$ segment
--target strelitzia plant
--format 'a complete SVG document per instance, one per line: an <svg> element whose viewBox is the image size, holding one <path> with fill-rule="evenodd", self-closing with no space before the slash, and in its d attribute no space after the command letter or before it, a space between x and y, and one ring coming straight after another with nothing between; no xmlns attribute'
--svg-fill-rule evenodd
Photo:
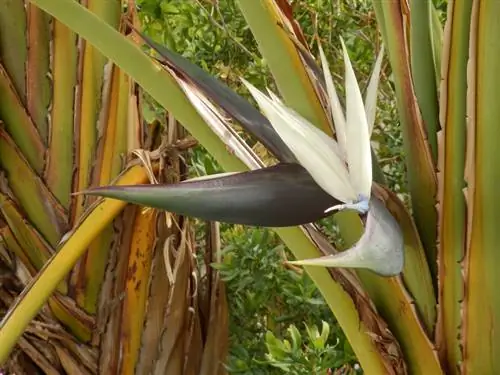
<svg viewBox="0 0 500 375"><path fill-rule="evenodd" d="M366 229L355 246L341 253L320 258L292 262L296 264L336 267L366 268L386 276L398 275L403 269L403 242L401 229L381 201L372 196L372 167L370 134L373 127L377 88L382 58L382 52L377 60L367 94L367 112L345 45L341 41L345 62L346 110L345 120L324 53L321 52L324 72L333 115L336 141L283 103L271 90L268 97L242 78L243 82L259 105L270 124L297 161L305 170L299 174L300 166L280 164L256 171L198 179L193 182L186 181L176 185L153 185L109 187L101 187L85 191L86 194L122 199L128 202L197 217L204 219L273 227L306 224L339 210L354 210L366 219ZM243 197L248 195L251 188L258 194L266 193L266 199L257 200L252 194L252 213L244 211L247 203ZM302 205L297 207L290 200L290 195L301 197ZM307 215L295 214L294 210L309 211ZM254 155L250 155L257 165L263 163ZM224 204L214 197L220 197L230 203ZM302 177L304 184L298 184L298 176ZM273 215L279 215L279 219L273 221ZM330 201L330 206L321 204ZM156 47L161 54L162 49ZM317 194L322 189L322 194Z"/></svg>
<svg viewBox="0 0 500 375"><path fill-rule="evenodd" d="M98 235L127 205L123 200L133 201L135 189L152 188L149 200L141 203L153 207L163 200L168 201L170 211L207 219L273 227L299 261L338 253L311 222L332 214L330 208L342 209L337 218L344 239L379 245L382 251L365 246L354 246L347 256L336 258L337 266L354 267L368 267L380 273L394 274L399 272L402 257L396 256L392 267L373 267L383 263L373 259L367 262L358 252L388 256L385 250L400 251L397 241L388 245L384 238L400 239L399 228L404 233L406 262L401 277L386 278L360 268L354 273L343 268L305 267L343 328L363 368L370 373L404 373L407 366L422 366L422 362L411 355L414 351L427 358L434 356L418 320L417 310L427 326L433 323L433 296L422 251L414 234L411 220L396 196L382 186L373 184L370 192L365 185L361 191L353 188L345 201L339 201L318 185L309 172L297 162L296 156L275 130L269 119L242 97L182 57L144 38L161 57L153 59L78 3L67 0L32 0L35 4L69 26L115 63L143 87L202 143L229 174L216 179L192 181L168 187L141 186L156 167L155 161L146 169L135 161L114 181L114 185L129 185L118 200L106 197L89 207L82 221L65 236L54 256L27 287L23 297L11 307L0 328L0 362L4 361L19 336L47 299L85 251L92 238ZM283 102L311 124L331 136L338 123L330 121L328 91L319 67L290 15L290 10L285 2L244 0L238 2L272 68ZM271 152L281 162L267 168L234 130L228 119L241 125ZM122 357L130 369L142 351L136 340L130 349L132 356ZM435 369L439 364L435 360L424 362L425 369ZM341 156L349 172L349 156ZM365 100L365 108L373 108L373 101ZM286 26L287 35L277 21ZM250 174L238 173L251 168ZM419 269L407 264L420 264ZM367 240L373 235L377 240ZM141 333L134 337L141 340ZM398 226L391 217L397 218Z"/></svg>
<svg viewBox="0 0 500 375"><path fill-rule="evenodd" d="M372 1L392 72L391 76L405 145L405 159L412 212L383 184L374 154L370 177L367 146L374 116L373 90L369 90L362 109L356 82L346 71L346 113L341 109L323 57L318 65L294 17L289 2L278 0L236 0L272 73L279 95L252 91L265 116L249 102L182 57L146 39L146 43L161 55L154 59L91 12L72 0L31 0L112 60L173 116L210 152L228 174L165 187L139 186L147 181L146 169L136 162L125 169L111 185L85 191L95 195L111 194L116 197L99 199L65 237L62 243L0 324L0 362L4 362L16 341L94 238L127 206L123 200L212 220L272 227L300 262L312 261L316 267L304 266L336 317L366 374L494 374L500 371L498 356L500 315L497 292L498 274L499 213L498 120L500 113L496 95L500 85L499 2L495 0L448 1L447 22L444 33L432 1ZM334 213L342 238L350 249L341 255L311 222ZM266 166L232 126L236 122L272 153L279 163ZM29 215L15 223L32 222L57 241L47 221L29 216L47 207L46 200L36 206L25 204ZM38 185L42 168L31 148L22 143L23 150L37 171L32 179ZM296 129L318 138L318 145L300 147ZM364 259L360 254L382 254L385 261L397 261L388 269L378 267L384 262ZM11 147L1 147L0 161L9 160ZM303 151L310 150L317 165L309 165ZM11 126L8 131L19 137L19 127ZM404 259L397 241L403 241ZM318 147L329 150L326 154L316 152ZM131 352L140 353L137 344Z"/></svg>

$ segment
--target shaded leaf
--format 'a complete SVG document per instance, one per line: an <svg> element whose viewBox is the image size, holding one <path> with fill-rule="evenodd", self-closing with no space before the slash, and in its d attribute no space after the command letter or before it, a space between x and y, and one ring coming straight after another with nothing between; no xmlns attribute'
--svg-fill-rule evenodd
<svg viewBox="0 0 500 375"><path fill-rule="evenodd" d="M467 212L466 197L462 191L467 185L464 179L465 158L467 147L468 116L467 111L467 91L469 87L467 80L467 68L470 57L469 48L473 2L469 0L449 4L442 53L443 68L440 89L440 114L441 130L438 134L438 186L437 205L439 222L438 231L438 315L435 341L442 361L447 363L450 368L456 368L456 375L459 369L453 366L463 360L462 334L463 313L461 304L464 298L465 288L462 264L465 254L467 230Z"/></svg>
<svg viewBox="0 0 500 375"><path fill-rule="evenodd" d="M14 237L16 242L20 245L19 248L22 254L16 253L23 261L25 266L29 269L35 271L33 275L42 268L45 263L52 256L53 251L40 235L23 217L15 203L5 195L0 193L0 211L10 228L9 230Z"/></svg>
<svg viewBox="0 0 500 375"><path fill-rule="evenodd" d="M78 112L73 109L74 98L80 94L75 91L78 66L77 62L78 58L76 38L76 34L71 31L59 21L53 19L52 63L51 67L52 81L52 90L47 163L44 173L44 178L49 188L65 208L69 210L71 201L72 177L74 165L75 160L74 147L74 118Z"/></svg>
<svg viewBox="0 0 500 375"><path fill-rule="evenodd" d="M424 250L417 230L410 214L395 193L380 185L374 185L373 194L379 198L385 205L390 213L398 223L401 228L404 238L404 251L405 261L402 278L405 288L411 296L412 301L426 330L429 335L433 333L436 317L436 299L429 267L427 263ZM391 292L391 296L397 294Z"/></svg>
<svg viewBox="0 0 500 375"><path fill-rule="evenodd" d="M26 98L24 94L26 91L26 64L28 50L26 32L27 18L25 6L23 2L6 0L0 0L0 11L0 44L2 47L0 50L0 60L3 66L12 80L13 87L15 91L20 97L21 102L24 103Z"/></svg>
<svg viewBox="0 0 500 375"><path fill-rule="evenodd" d="M27 20L27 39L29 47L27 51L26 72L26 105L28 112L37 128L45 144L48 138L48 121L47 110L50 105L50 57L50 18L46 13L32 4L26 4Z"/></svg>
<svg viewBox="0 0 500 375"><path fill-rule="evenodd" d="M26 159L11 137L0 127L0 165L6 175L6 179L9 187L16 198L21 209L25 212L27 217L34 226L53 247L61 237L65 229L65 223L67 222L66 213L43 183L41 179L30 166Z"/></svg>
<svg viewBox="0 0 500 375"><path fill-rule="evenodd" d="M435 199L437 184L437 179L431 150L425 126L416 99L416 91L412 77L411 65L407 34L407 19L403 13L399 2L385 1L374 1L373 5L378 21L382 26L384 41L392 70L398 110L405 149L405 160L407 167L407 175L409 190L411 195L413 216L428 258L432 276L436 281L437 266L436 261L437 213L435 207Z"/></svg>
<svg viewBox="0 0 500 375"><path fill-rule="evenodd" d="M32 168L39 174L43 169L45 158L45 148L36 128L23 105L19 96L15 90L13 82L9 78L8 74L0 63L0 118L4 127L23 153Z"/></svg>
<svg viewBox="0 0 500 375"><path fill-rule="evenodd" d="M415 94L420 108L423 121L426 131L427 142L430 148L433 161L437 162L437 132L439 129L439 113L437 93L434 54L434 42L431 34L432 26L432 16L431 9L433 5L431 1L410 0L411 9L410 18L410 48L411 72L413 79Z"/></svg>

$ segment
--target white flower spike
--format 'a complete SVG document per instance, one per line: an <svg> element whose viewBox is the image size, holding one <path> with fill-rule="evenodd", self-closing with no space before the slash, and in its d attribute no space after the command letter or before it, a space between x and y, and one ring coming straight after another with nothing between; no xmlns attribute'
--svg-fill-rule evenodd
<svg viewBox="0 0 500 375"><path fill-rule="evenodd" d="M319 48L337 139L336 141L310 123L293 110L285 106L283 102L274 94L268 90L269 97L262 93L244 79L242 80L279 135L289 147L299 162L309 173L319 186L333 197L344 203L330 208L326 212L345 209L353 209L361 213L368 212L371 193L372 177L370 138L370 127L359 87L343 41L341 41L344 54L345 68L346 98L346 114L344 115L323 50ZM370 93L368 107L372 112L373 100L373 94Z"/></svg>
<svg viewBox="0 0 500 375"><path fill-rule="evenodd" d="M333 197L343 202L350 203L356 201L357 195L351 185L345 164L338 154L338 146L334 140L278 101L273 101L245 80L243 81L257 102L259 106L279 135L288 146L299 162L310 174L319 186Z"/></svg>
<svg viewBox="0 0 500 375"><path fill-rule="evenodd" d="M363 214L367 213L365 230L361 238L352 248L337 254L320 258L289 262L293 264L351 268L367 268L381 275L390 276L399 274L402 270L404 262L404 248L402 232L397 222L379 199L371 196L372 177L370 136L375 118L376 96L383 51L378 58L369 85L364 103L344 42L341 39L345 65L346 111L344 115L324 53L320 46L320 53L337 141L330 137L283 103L275 94L268 90L268 97L243 79L244 83L278 134L288 146L298 161L309 173L318 185L330 195L343 203L325 210L328 212L334 210L353 209Z"/></svg>
<svg viewBox="0 0 500 375"><path fill-rule="evenodd" d="M337 141L342 154L343 159L346 160L346 136L345 134L346 122L342 107L339 100L334 84L333 80L327 60L323 50L321 46L319 46L319 50L322 64L322 68L324 73L324 77L326 84L327 92L330 100L330 104L334 126L336 134Z"/></svg>

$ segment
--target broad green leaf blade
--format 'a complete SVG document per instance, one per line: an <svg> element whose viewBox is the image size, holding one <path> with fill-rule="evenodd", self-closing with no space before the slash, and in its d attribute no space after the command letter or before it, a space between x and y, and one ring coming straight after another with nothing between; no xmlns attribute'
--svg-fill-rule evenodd
<svg viewBox="0 0 500 375"><path fill-rule="evenodd" d="M44 156L46 151L45 147L34 124L25 109L18 93L16 92L8 72L0 63L0 118L5 128L28 161L31 167L39 174L43 171L45 160Z"/></svg>
<svg viewBox="0 0 500 375"><path fill-rule="evenodd" d="M56 293L49 298L48 303L52 312L64 326L66 326L71 333L82 342L89 342L92 337L95 321L93 317L85 313L77 307L76 307L73 299Z"/></svg>
<svg viewBox="0 0 500 375"><path fill-rule="evenodd" d="M29 46L28 50L26 66L26 106L31 117L39 132L44 143L47 143L48 137L48 109L50 106L50 82L49 78L50 74L50 49L49 45L50 41L50 19L48 15L33 4L26 5L27 21L27 37ZM16 27L19 31L22 28Z"/></svg>
<svg viewBox="0 0 500 375"><path fill-rule="evenodd" d="M10 253L16 256L19 261L26 267L27 272L32 276L36 275L38 271L32 264L30 257L17 241L9 227L10 226L4 226L0 231L1 246L9 250Z"/></svg>
<svg viewBox="0 0 500 375"><path fill-rule="evenodd" d="M91 184L91 178L94 165L94 158L97 151L97 144L99 136L99 118L102 110L102 90L106 85L105 67L108 62L107 57L93 45L84 41L82 61L79 85L80 89L75 101L80 112L75 122L75 157L76 163L75 190L82 190L88 188ZM87 6L89 11L95 14L101 21L105 22L114 29L118 28L122 8L114 1L90 1ZM75 197L73 218L79 218L83 213L89 202L84 200L82 196Z"/></svg>
<svg viewBox="0 0 500 375"><path fill-rule="evenodd" d="M40 270L53 253L53 251L50 247L33 227L28 224L13 201L3 194L0 193L0 209L3 217L11 229L10 230L20 246L21 251L25 253L25 258L29 261L24 265L29 269Z"/></svg>
<svg viewBox="0 0 500 375"><path fill-rule="evenodd" d="M293 162L295 159L292 153L270 124L268 119L263 115L245 99L232 90L226 85L197 66L185 58L171 51L155 42L144 34L139 33L149 46L155 50L166 61L162 61L190 79L190 84L194 84L219 106L235 119L252 135L259 141L282 162Z"/></svg>
<svg viewBox="0 0 500 375"><path fill-rule="evenodd" d="M0 322L0 365L4 364L18 339L61 281L69 272L96 236L122 211L126 204L116 200L105 199L96 205L82 221L67 240L60 247L57 252L45 265L41 271L26 288L21 296L10 309ZM137 166L131 168L119 178L118 184L138 184L147 182L147 172L142 168Z"/></svg>
<svg viewBox="0 0 500 375"><path fill-rule="evenodd" d="M66 213L43 183L41 179L30 166L13 140L1 127L0 129L0 167L6 172L8 185L17 199L21 208L26 214L28 219L52 246L55 246L66 229L67 218Z"/></svg>
<svg viewBox="0 0 500 375"><path fill-rule="evenodd" d="M437 93L437 84L435 80L434 48L431 32L431 7L433 7L432 1L410 0L410 46L411 66L413 81L415 88L415 92L422 115L423 122L426 127L427 133L427 139L432 153L432 157L435 163L437 162L437 132L439 129L439 113Z"/></svg>
<svg viewBox="0 0 500 375"><path fill-rule="evenodd" d="M67 0L33 0L32 2L46 11L65 24L69 24L71 29L86 39L102 53L103 53L126 73L132 77L141 86L147 88L148 93L161 105L168 111L196 138L203 141L204 146L223 166L226 171L236 171L246 169L243 163L232 156L230 151L226 149L218 137L209 129L190 103L173 78L163 69L149 57L145 54L130 40L124 37L116 30L78 3ZM77 17L71 16L76 13L80 15Z"/></svg>
<svg viewBox="0 0 500 375"><path fill-rule="evenodd" d="M130 79L115 66L108 65L110 73L105 81L106 83L101 101L102 111L106 111L107 116L101 119L101 125L103 129L103 135L97 145L97 153L95 157L92 180L92 186L108 184L117 176L122 168L123 158L127 151L127 118L130 106ZM105 272L109 262L109 254L113 244L114 228L110 225L94 240L81 260L80 266L73 276L73 280L77 280L74 287L74 294L77 304L85 309L87 313L96 314L98 307L98 301L101 290Z"/></svg>
<svg viewBox="0 0 500 375"><path fill-rule="evenodd" d="M430 25L431 29L431 35L433 51L433 55L434 67L437 85L438 92L439 94L439 88L441 81L442 56L443 52L443 43L444 35L443 26L439 17L439 13L435 6L431 2L431 21Z"/></svg>
<svg viewBox="0 0 500 375"><path fill-rule="evenodd" d="M445 41L443 53L443 79L440 89L440 103L441 109L440 118L442 129L438 136L438 166L439 174L438 205L439 223L438 234L439 294L438 327L436 331L436 343L442 360L446 361L451 374L460 374L458 364L464 359L460 340L462 325L462 303L464 296L464 283L461 263L465 254L466 224L466 203L463 191L465 186L464 175L467 122L466 112L467 98L467 65L469 57L469 37L472 0L462 0L448 2L448 17L445 29Z"/></svg>
<svg viewBox="0 0 500 375"><path fill-rule="evenodd" d="M139 204L206 220L249 225L273 227L282 227L298 225L312 222L326 216L325 210L339 202L321 189L312 179L305 169L297 164L280 164L272 167L215 178L184 182L171 185L145 185L139 186L101 187L87 190L82 193L119 199L132 203Z"/></svg>
<svg viewBox="0 0 500 375"><path fill-rule="evenodd" d="M290 22L283 22L278 4L273 0L238 0L237 2L258 44L260 50L270 68L282 97L285 103L314 125L330 135L332 134L328 120L296 47L290 38L287 32L294 32L287 29Z"/></svg>
<svg viewBox="0 0 500 375"><path fill-rule="evenodd" d="M1 0L0 3L0 34L0 60L6 71L8 71L14 87L20 99L21 103L26 104L26 64L28 51L26 30L27 20L27 16L25 10L25 5L22 1Z"/></svg>
<svg viewBox="0 0 500 375"><path fill-rule="evenodd" d="M498 270L500 235L500 201L499 197L500 175L499 161L500 157L500 150L498 142L500 138L500 106L498 102L498 89L500 85L500 25L499 20L500 2L496 0L473 1L469 50L467 93L467 130L465 175L467 184L466 197L468 218L467 227L466 257L464 262L465 292L462 315L466 320L463 325L462 336L464 351L463 374L500 374L500 296L499 290L500 274Z"/></svg>
<svg viewBox="0 0 500 375"><path fill-rule="evenodd" d="M442 375L446 374L443 370L438 358L436 349L432 341L427 335L426 331L420 321L418 312L413 307L413 300L406 290L402 280L398 277L386 278L386 282L365 287L369 290L369 294L374 300L390 297L390 303L383 303L376 307L387 321L391 322L389 327L396 337L401 347L408 370L408 374L431 375ZM365 272L364 276L359 275L363 280L364 284L379 277L373 274L371 278L366 275L369 272Z"/></svg>
<svg viewBox="0 0 500 375"><path fill-rule="evenodd" d="M437 179L434 164L425 129L416 100L415 91L411 74L408 52L405 17L402 13L400 1L372 1L378 21L383 23L382 28L384 40L393 73L398 110L402 127L404 144L406 152L406 160L409 188L412 200L412 208L414 219L426 252L433 280L437 280L437 253L436 249L437 231L437 214L435 206L435 196L437 192Z"/></svg>

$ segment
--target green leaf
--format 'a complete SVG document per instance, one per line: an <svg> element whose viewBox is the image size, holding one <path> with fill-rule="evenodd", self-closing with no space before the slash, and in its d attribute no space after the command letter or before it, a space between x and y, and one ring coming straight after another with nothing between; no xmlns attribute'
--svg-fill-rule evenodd
<svg viewBox="0 0 500 375"><path fill-rule="evenodd" d="M240 171L246 169L245 165L227 150L222 142L207 126L191 105L173 78L151 61L134 43L100 20L77 2L70 0L33 0L31 1L67 25L108 57L126 72L181 123L194 137L198 139L226 171ZM369 373L384 373L384 369L391 368L396 362L392 359L399 356L399 351L390 358L379 353L372 335L366 333L378 330L377 320L359 314L352 296L346 291L345 286L334 280L327 269L319 267L314 269L306 268L307 272L318 287L345 333L365 371ZM309 237L305 235L302 228L293 227L275 228L275 230L298 259L317 257L321 254ZM34 307L38 309L44 297L38 298L36 292L27 293L26 299L30 300L35 298L39 300ZM17 326L9 326L18 336L27 322L18 323L15 319ZM6 324L0 332L6 329Z"/></svg>
<svg viewBox="0 0 500 375"><path fill-rule="evenodd" d="M467 211L466 200L463 192L466 185L464 177L467 129L467 68L470 55L469 44L472 7L473 0L464 0L450 3L445 36L443 55L443 79L440 89L441 122L442 130L439 139L439 163L441 172L439 176L440 188L438 192L439 232L438 262L440 275L446 275L439 278L439 326L436 330L436 339L441 357L446 361L450 369L457 369L453 374L458 374L457 366L463 359L462 334L463 314L462 305L464 298L463 267L462 262L465 256Z"/></svg>
<svg viewBox="0 0 500 375"><path fill-rule="evenodd" d="M498 20L500 12L500 2L496 0L472 1L471 24L469 58L467 68L467 133L465 172L467 187L465 191L467 206L466 254L463 266L465 270L463 287L464 297L461 305L462 319L467 319L462 324L462 339L464 356L463 365L468 374L500 374L500 330L500 295L499 291L500 275L498 271L500 234L500 201L498 195L500 183L500 170L498 162L500 155L498 140L500 136L499 120L500 116L500 106L498 102L498 89L500 85L499 67L500 63L500 24Z"/></svg>
<svg viewBox="0 0 500 375"><path fill-rule="evenodd" d="M297 351L300 350L302 343L302 339L299 331L296 327L296 326L292 324L287 329L289 333L292 340L292 347L293 351Z"/></svg>
<svg viewBox="0 0 500 375"><path fill-rule="evenodd" d="M435 207L435 198L437 191L437 180L434 161L428 139L427 132L416 98L417 96L412 74L411 58L408 54L407 21L402 12L399 2L387 1L372 1L378 22L382 25L381 29L392 69L398 109L401 124L406 155L407 174L409 189L411 194L413 215L426 253L433 280L437 280L436 244L437 240L437 213ZM435 80L434 68L426 65L425 68L431 69L429 75L422 78L424 73L420 72L419 79L429 78ZM430 113L429 117L433 118L434 114ZM433 54L429 46L429 53ZM431 94L435 96L435 89Z"/></svg>
<svg viewBox="0 0 500 375"><path fill-rule="evenodd" d="M322 349L323 349L328 339L330 332L330 327L328 323L324 321L322 321L322 330L320 335L323 345Z"/></svg>
<svg viewBox="0 0 500 375"><path fill-rule="evenodd" d="M238 0L237 2L258 44L259 49L264 56L274 77L279 90L283 97L285 103L314 125L331 135L331 129L325 112L322 107L313 84L309 77L305 65L301 62L300 50L289 36L289 31L284 23L283 14L279 7L286 7L288 2L282 2L278 5L274 0Z"/></svg>
<svg viewBox="0 0 500 375"><path fill-rule="evenodd" d="M434 162L437 163L437 132L439 129L439 113L436 83L435 79L434 50L433 39L431 33L431 8L433 5L431 1L412 0L410 3L411 7L411 30L410 34L411 42L411 66L413 81L415 88L415 92L422 115L423 121L426 127L428 140Z"/></svg>

